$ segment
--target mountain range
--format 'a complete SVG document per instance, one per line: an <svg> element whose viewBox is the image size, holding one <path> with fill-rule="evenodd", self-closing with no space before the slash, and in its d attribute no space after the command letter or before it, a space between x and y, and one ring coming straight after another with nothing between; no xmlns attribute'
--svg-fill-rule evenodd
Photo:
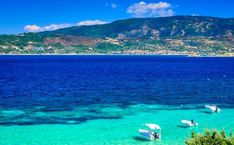
<svg viewBox="0 0 234 145"><path fill-rule="evenodd" d="M51 31L32 33L25 33L17 35L0 35L0 53L3 54L143 54L174 55L208 56L234 56L234 18L220 18L200 16L174 16L170 17L148 18L135 18L115 21L111 23L99 25L87 26L77 26Z"/></svg>

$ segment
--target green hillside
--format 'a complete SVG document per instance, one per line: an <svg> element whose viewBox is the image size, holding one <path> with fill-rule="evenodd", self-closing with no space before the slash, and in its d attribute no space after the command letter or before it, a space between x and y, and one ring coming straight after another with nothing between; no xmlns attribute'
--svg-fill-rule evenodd
<svg viewBox="0 0 234 145"><path fill-rule="evenodd" d="M227 19L210 17L194 16L174 16L172 17L150 18L136 18L116 21L108 24L89 26L78 26L51 31L36 33L26 33L18 35L0 35L0 53L3 54L77 54L95 54L99 53L104 54L172 54L195 55L193 56L201 55L205 56L210 55L233 56L234 52L234 18Z"/></svg>

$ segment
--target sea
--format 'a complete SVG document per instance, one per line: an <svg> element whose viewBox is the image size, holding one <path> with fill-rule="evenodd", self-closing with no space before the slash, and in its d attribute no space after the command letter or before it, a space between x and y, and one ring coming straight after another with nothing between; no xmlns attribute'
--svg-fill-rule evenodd
<svg viewBox="0 0 234 145"><path fill-rule="evenodd" d="M89 55L85 56L79 55L24 55L20 56L16 55L2 55L0 58L0 145L139 145L184 145L186 139L190 137L192 132L202 132L207 129L225 130L228 134L234 130L234 57L198 57L176 56L158 56L154 55L150 56L124 55ZM157 141L149 141L144 139L139 136L138 129L143 128L146 123L158 124L161 128L161 140ZM216 104L222 111L218 113L213 113L208 109L203 106L209 104ZM182 119L189 120L193 120L200 125L191 127L184 126L181 122Z"/></svg>

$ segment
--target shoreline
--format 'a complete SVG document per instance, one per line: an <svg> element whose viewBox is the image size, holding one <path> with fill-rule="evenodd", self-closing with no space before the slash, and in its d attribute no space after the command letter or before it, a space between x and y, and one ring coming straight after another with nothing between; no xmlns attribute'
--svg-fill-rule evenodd
<svg viewBox="0 0 234 145"><path fill-rule="evenodd" d="M197 55L195 56L189 55L183 54L185 55L179 54L105 54L95 53L91 54L87 53L88 54L0 54L0 56L160 56L164 57L163 56L167 57L171 56L186 57L213 57L220 58L218 57L227 58L234 58L234 56L222 55L224 56L220 55L212 55L208 56L210 55L204 56Z"/></svg>

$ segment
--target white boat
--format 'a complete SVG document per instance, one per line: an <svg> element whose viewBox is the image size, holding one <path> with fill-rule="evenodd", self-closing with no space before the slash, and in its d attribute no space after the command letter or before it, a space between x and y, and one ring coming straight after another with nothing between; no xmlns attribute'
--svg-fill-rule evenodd
<svg viewBox="0 0 234 145"><path fill-rule="evenodd" d="M147 127L147 129L139 129L138 131L141 136L142 137L143 137L149 140L160 140L161 138L161 129L159 125L155 124L144 124L145 127Z"/></svg>
<svg viewBox="0 0 234 145"><path fill-rule="evenodd" d="M181 120L181 123L185 125L190 127L194 126L198 126L198 123L197 122L193 122L188 120Z"/></svg>
<svg viewBox="0 0 234 145"><path fill-rule="evenodd" d="M216 113L221 111L222 110L215 105L205 105L205 108L207 108L211 111L214 112L216 112Z"/></svg>

